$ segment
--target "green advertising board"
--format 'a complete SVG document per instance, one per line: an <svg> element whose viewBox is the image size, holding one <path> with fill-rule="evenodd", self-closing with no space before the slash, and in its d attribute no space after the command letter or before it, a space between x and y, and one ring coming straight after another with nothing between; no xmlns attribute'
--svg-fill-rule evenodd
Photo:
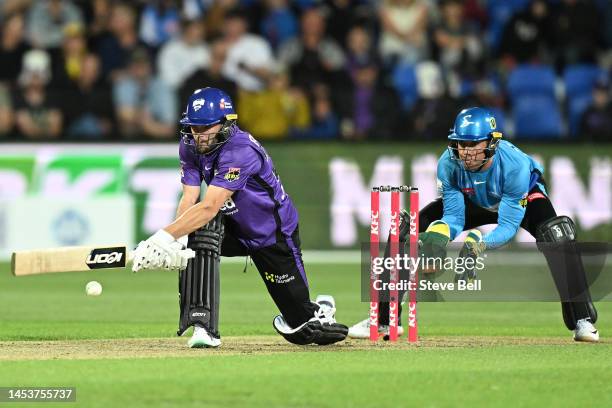
<svg viewBox="0 0 612 408"><path fill-rule="evenodd" d="M435 171L437 159L446 147L432 144L388 144L297 143L265 144L276 166L286 191L294 201L300 213L300 229L304 249L359 248L359 243L367 240L369 223L369 190L371 185L415 185L419 187L422 207L437 196ZM173 219L181 189L176 145L142 145L12 145L0 154L0 198L6 201L24 195L38 195L43 203L46 196L58 195L93 196L113 194L127 194L134 200L134 232L137 240L143 239ZM579 226L581 240L612 240L612 145L597 146L585 145L520 145L524 151L533 155L544 164L551 198L558 212L573 217ZM530 239L524 232L516 238L521 241ZM381 229L385 230L385 220L383 216Z"/></svg>

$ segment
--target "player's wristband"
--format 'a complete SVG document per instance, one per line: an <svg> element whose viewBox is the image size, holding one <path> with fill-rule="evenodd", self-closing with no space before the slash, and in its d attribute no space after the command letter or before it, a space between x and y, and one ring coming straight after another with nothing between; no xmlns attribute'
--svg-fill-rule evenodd
<svg viewBox="0 0 612 408"><path fill-rule="evenodd" d="M169 233L163 229L159 229L151 238L151 240L158 243L168 245L175 241L175 238Z"/></svg>

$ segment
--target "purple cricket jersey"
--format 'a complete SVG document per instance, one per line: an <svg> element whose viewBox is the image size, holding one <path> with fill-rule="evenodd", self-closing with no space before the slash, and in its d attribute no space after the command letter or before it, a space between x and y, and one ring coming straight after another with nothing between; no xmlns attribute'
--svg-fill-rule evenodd
<svg viewBox="0 0 612 408"><path fill-rule="evenodd" d="M284 190L270 157L262 146L253 136L234 125L230 130L231 134L227 142L213 152L207 155L197 154L194 148L186 145L181 138L179 149L179 155L181 166L181 181L184 185L200 186L203 180L208 184L234 191L233 195L225 202L220 211L226 216L226 222L237 239L250 249L259 249L289 239L298 224L298 216L297 211L291 200Z"/></svg>

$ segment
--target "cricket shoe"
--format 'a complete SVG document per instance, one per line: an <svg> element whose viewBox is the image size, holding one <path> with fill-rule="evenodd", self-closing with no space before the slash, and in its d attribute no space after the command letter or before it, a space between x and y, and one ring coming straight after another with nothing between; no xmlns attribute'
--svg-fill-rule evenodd
<svg viewBox="0 0 612 408"><path fill-rule="evenodd" d="M369 339L370 335L370 319L365 319L357 323L349 328L348 337L356 339ZM378 334L380 338L380 336L389 337L389 325L378 325ZM403 335L404 331L403 326L398 326L398 336Z"/></svg>
<svg viewBox="0 0 612 408"><path fill-rule="evenodd" d="M187 344L191 348L215 348L220 346L222 341L218 338L208 333L208 332L204 327L195 326L192 337L190 339Z"/></svg>
<svg viewBox="0 0 612 408"><path fill-rule="evenodd" d="M575 331L574 332L573 338L575 341L588 342L599 342L599 333L598 331L588 318L577 320Z"/></svg>
<svg viewBox="0 0 612 408"><path fill-rule="evenodd" d="M332 323L336 322L335 318L335 314L336 310L334 297L330 295L318 295L315 301L316 304L319 305L320 315L327 319L330 319Z"/></svg>
<svg viewBox="0 0 612 408"><path fill-rule="evenodd" d="M314 343L320 345L329 345L343 340L347 337L348 331L348 327L337 322L335 318L336 307L334 298L330 295L318 295L314 302L319 306L319 310L315 312L311 322L320 323L319 335L315 336Z"/></svg>
<svg viewBox="0 0 612 408"><path fill-rule="evenodd" d="M276 331L288 341L294 344L303 345L311 344L324 345L329 345L344 340L348 333L348 327L335 321L335 302L332 296L326 295L319 295L315 302L318 306L318 310L314 311L314 316L306 322L295 328L291 328L282 315L276 316L273 321L273 325Z"/></svg>

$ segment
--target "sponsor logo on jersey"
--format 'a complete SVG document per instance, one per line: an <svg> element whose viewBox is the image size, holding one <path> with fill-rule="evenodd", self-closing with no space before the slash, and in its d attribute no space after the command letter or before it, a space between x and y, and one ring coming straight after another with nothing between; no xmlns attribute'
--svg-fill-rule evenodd
<svg viewBox="0 0 612 408"><path fill-rule="evenodd" d="M239 211L238 210L235 203L231 197L229 198L228 198L220 209L221 212L225 215L231 215L235 214Z"/></svg>
<svg viewBox="0 0 612 408"><path fill-rule="evenodd" d="M528 193L525 193L519 201L519 205L524 208L526 208L527 205L529 200L528 199Z"/></svg>
<svg viewBox="0 0 612 408"><path fill-rule="evenodd" d="M534 192L536 193L529 194L527 198L528 202L535 201L533 200L540 199L545 199L547 198L543 193L539 192Z"/></svg>
<svg viewBox="0 0 612 408"><path fill-rule="evenodd" d="M272 283L281 284L283 284L288 283L296 279L294 275L290 275L286 273L281 275L276 275L271 273L265 272L264 273L264 279Z"/></svg>
<svg viewBox="0 0 612 408"><path fill-rule="evenodd" d="M238 180L240 177L240 173L241 169L239 168L229 168L227 173L225 174L224 179L228 181L228 182L232 182Z"/></svg>
<svg viewBox="0 0 612 408"><path fill-rule="evenodd" d="M475 189L473 188L463 188L461 191L465 194L470 195L474 195L475 193Z"/></svg>

